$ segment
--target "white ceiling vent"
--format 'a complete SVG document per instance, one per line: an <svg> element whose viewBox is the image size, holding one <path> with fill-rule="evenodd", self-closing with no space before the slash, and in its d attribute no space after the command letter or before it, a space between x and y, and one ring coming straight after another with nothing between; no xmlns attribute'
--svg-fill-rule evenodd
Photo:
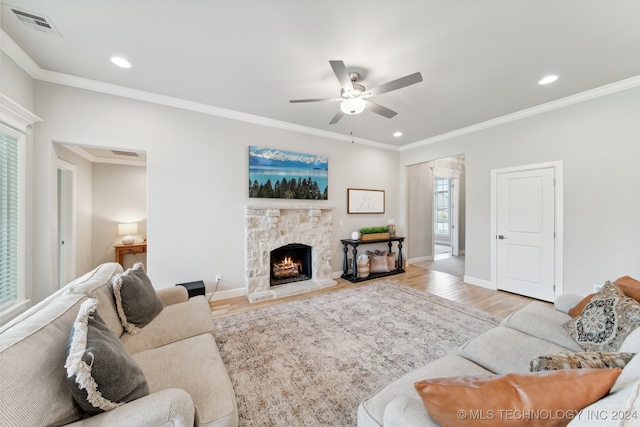
<svg viewBox="0 0 640 427"><path fill-rule="evenodd" d="M135 152L131 152L118 150L111 150L113 154L121 156L135 157L139 157L139 154Z"/></svg>
<svg viewBox="0 0 640 427"><path fill-rule="evenodd" d="M41 15L37 15L33 13L18 9L14 7L9 7L12 12L18 19L21 23L30 28L50 34L60 36L60 34L52 23L50 19L46 17Z"/></svg>

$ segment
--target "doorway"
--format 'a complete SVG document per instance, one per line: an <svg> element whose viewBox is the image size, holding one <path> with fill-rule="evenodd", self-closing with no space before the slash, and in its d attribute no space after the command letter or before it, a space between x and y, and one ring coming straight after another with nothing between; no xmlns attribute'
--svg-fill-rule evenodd
<svg viewBox="0 0 640 427"><path fill-rule="evenodd" d="M76 167L72 164L59 159L57 161L57 203L58 233L57 237L58 253L58 289L75 279L76 275L76 219L75 215L76 209Z"/></svg>
<svg viewBox="0 0 640 427"><path fill-rule="evenodd" d="M492 207L492 281L496 288L502 290L550 302L562 291L562 163L556 163L533 165L492 171L491 203Z"/></svg>
<svg viewBox="0 0 640 427"><path fill-rule="evenodd" d="M419 267L451 274L463 278L465 269L464 253L465 183L464 177L465 161L464 154L409 166L407 168L407 214L407 228L411 238L408 243L409 263Z"/></svg>

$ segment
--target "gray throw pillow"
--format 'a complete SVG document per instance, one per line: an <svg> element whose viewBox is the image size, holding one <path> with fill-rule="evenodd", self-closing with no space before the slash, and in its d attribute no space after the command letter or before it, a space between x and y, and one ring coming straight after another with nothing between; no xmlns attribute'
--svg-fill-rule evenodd
<svg viewBox="0 0 640 427"><path fill-rule="evenodd" d="M150 323L163 309L163 305L144 269L142 263L136 263L133 267L124 272L114 277L112 283L116 306L123 327L131 334L138 334L141 328Z"/></svg>
<svg viewBox="0 0 640 427"><path fill-rule="evenodd" d="M116 408L124 404L149 394L148 385L141 369L127 352L117 336L105 323L96 311L98 300L91 298L83 302L71 331L67 347L67 356L65 366L67 373L67 378L73 397L83 410L89 414L93 415Z"/></svg>

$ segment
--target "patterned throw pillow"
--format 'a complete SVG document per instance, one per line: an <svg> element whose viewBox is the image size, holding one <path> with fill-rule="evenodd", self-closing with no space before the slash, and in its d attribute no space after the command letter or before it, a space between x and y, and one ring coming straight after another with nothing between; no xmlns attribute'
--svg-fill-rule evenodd
<svg viewBox="0 0 640 427"><path fill-rule="evenodd" d="M130 334L138 334L141 328L150 323L163 309L163 305L144 269L142 263L138 262L134 266L123 273L114 277L112 284L116 305L117 311L123 326Z"/></svg>
<svg viewBox="0 0 640 427"><path fill-rule="evenodd" d="M530 361L530 371L534 372L546 370L579 369L601 369L624 368L629 361L635 356L635 353L601 352L583 352L579 353L553 354L538 357Z"/></svg>
<svg viewBox="0 0 640 427"><path fill-rule="evenodd" d="M124 404L149 394L148 384L140 367L127 352L117 336L105 323L96 310L98 300L91 298L83 302L71 331L67 348L67 356L65 366L67 373L67 378L73 397L82 409L89 414L93 415L116 408Z"/></svg>
<svg viewBox="0 0 640 427"><path fill-rule="evenodd" d="M627 336L640 325L640 303L631 298L627 297L614 285L610 282L606 282L602 289L597 293L585 307L579 316L566 322L563 326L572 337L587 351L618 351Z"/></svg>

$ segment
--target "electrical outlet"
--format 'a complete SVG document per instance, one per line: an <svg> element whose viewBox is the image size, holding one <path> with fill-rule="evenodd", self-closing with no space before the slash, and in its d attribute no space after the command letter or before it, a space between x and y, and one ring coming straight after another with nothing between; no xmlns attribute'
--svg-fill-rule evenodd
<svg viewBox="0 0 640 427"><path fill-rule="evenodd" d="M393 225L395 223L394 220L395 219L388 219L388 225Z"/></svg>
<svg viewBox="0 0 640 427"><path fill-rule="evenodd" d="M222 278L222 274L216 274L215 277L215 279L217 283L221 282Z"/></svg>

